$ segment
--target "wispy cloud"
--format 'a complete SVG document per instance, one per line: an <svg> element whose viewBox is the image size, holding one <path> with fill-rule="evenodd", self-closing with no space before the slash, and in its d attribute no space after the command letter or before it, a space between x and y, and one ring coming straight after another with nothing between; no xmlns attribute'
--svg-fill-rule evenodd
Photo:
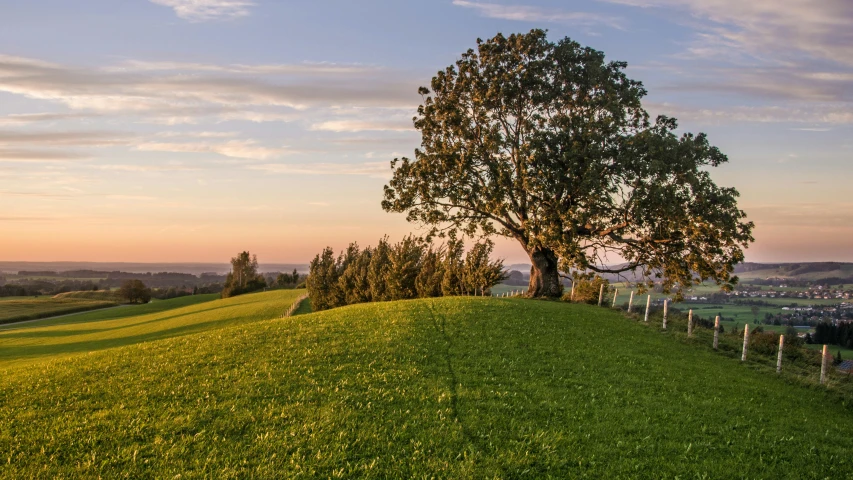
<svg viewBox="0 0 853 480"><path fill-rule="evenodd" d="M587 26L602 25L618 29L623 29L621 18L585 12L568 11L559 9L548 9L534 6L520 5L508 5L460 0L454 0L452 5L477 10L482 16L493 18L508 20L531 22L540 22Z"/></svg>
<svg viewBox="0 0 853 480"><path fill-rule="evenodd" d="M241 67L203 68L193 64L170 63L167 71L156 69L142 69L88 68L56 64L30 59L0 55L0 91L35 99L58 103L79 113L137 117L153 123L173 124L194 123L200 118L220 117L224 120L287 121L311 108L364 107L414 107L417 103L417 81L405 78L398 73L350 67L343 68L326 65Z"/></svg>
<svg viewBox="0 0 853 480"><path fill-rule="evenodd" d="M245 159L264 160L280 157L293 152L284 147L274 148L261 146L252 140L230 140L225 142L146 142L137 146L137 150L182 153L213 153L233 158Z"/></svg>
<svg viewBox="0 0 853 480"><path fill-rule="evenodd" d="M804 53L812 57L853 66L853 29L849 28L853 18L853 3L848 0L823 0L818 2L808 0L602 0L607 2L646 8L659 8L668 13L675 11L687 11L691 16L709 20L714 23L700 25L702 35L699 44L704 40L719 47L735 47L759 55L767 55L775 59L790 59Z"/></svg>
<svg viewBox="0 0 853 480"><path fill-rule="evenodd" d="M153 165L147 164L143 165L135 164L106 164L93 166L95 168L106 171L133 172L143 173L144 172L170 172L193 171L199 170L199 168L182 165Z"/></svg>
<svg viewBox="0 0 853 480"><path fill-rule="evenodd" d="M170 138L182 137L189 138L230 138L239 135L239 132L235 132L231 131L227 132L207 131L165 131L163 132L158 132L155 136Z"/></svg>
<svg viewBox="0 0 853 480"><path fill-rule="evenodd" d="M737 122L785 123L802 124L804 128L824 128L828 125L853 124L853 28L853 3L848 0L750 0L598 0L604 2L636 7L667 17L690 28L692 32L684 51L670 57L661 65L649 65L660 72L666 70L669 80L654 91L668 94L685 93L726 98L717 104L741 103L750 106L698 108L682 106L680 118L693 118L712 123Z"/></svg>
<svg viewBox="0 0 853 480"><path fill-rule="evenodd" d="M297 119L298 115L291 113L260 112L258 111L245 110L241 111L225 112L218 115L219 122L236 121L246 121L255 123L276 122L290 122Z"/></svg>
<svg viewBox="0 0 853 480"><path fill-rule="evenodd" d="M56 162L75 160L82 160L90 158L90 156L79 152L19 149L12 149L0 148L0 162L24 162L33 163Z"/></svg>
<svg viewBox="0 0 853 480"><path fill-rule="evenodd" d="M304 163L282 164L270 164L250 165L248 169L264 171L270 173L283 174L320 175L354 175L367 176L377 178L389 178L391 174L390 166L390 162L367 162L358 164L326 163Z"/></svg>
<svg viewBox="0 0 853 480"><path fill-rule="evenodd" d="M652 114L663 114L687 121L710 124L727 124L735 122L750 123L780 123L803 124L809 125L795 130L814 131L827 131L828 127L817 127L813 125L853 125L853 112L846 104L826 104L816 103L785 106L736 106L715 108L695 107L665 103L647 103L646 106Z"/></svg>
<svg viewBox="0 0 853 480"><path fill-rule="evenodd" d="M161 61L127 60L118 65L105 67L104 71L117 72L212 72L242 75L285 75L289 76L322 75L350 75L370 73L381 71L381 68L367 65L355 64L344 64L325 62L309 62L293 64L262 64L258 65L236 64L209 64L185 62Z"/></svg>
<svg viewBox="0 0 853 480"><path fill-rule="evenodd" d="M201 22L213 20L244 17L250 15L250 7L254 6L256 2L245 0L149 0L153 3L173 8L177 16L186 20L194 22Z"/></svg>
<svg viewBox="0 0 853 480"><path fill-rule="evenodd" d="M76 113L40 113L36 114L11 114L0 118L0 126L12 126L27 125L36 123L51 122L89 118L93 117L93 115Z"/></svg>
<svg viewBox="0 0 853 480"><path fill-rule="evenodd" d="M395 131L399 132L410 131L415 131L410 121L406 122L400 121L392 121L350 120L332 120L315 124L311 126L311 130L323 131L344 132L381 131Z"/></svg>
<svg viewBox="0 0 853 480"><path fill-rule="evenodd" d="M157 198L152 196L132 195L125 195L113 194L111 195L106 195L105 197L112 200L135 201L150 201L157 200Z"/></svg>
<svg viewBox="0 0 853 480"><path fill-rule="evenodd" d="M119 132L83 131L49 132L40 131L36 132L28 131L14 131L0 130L0 146L21 145L26 145L76 147L103 147L121 145L128 145L134 139L135 135Z"/></svg>

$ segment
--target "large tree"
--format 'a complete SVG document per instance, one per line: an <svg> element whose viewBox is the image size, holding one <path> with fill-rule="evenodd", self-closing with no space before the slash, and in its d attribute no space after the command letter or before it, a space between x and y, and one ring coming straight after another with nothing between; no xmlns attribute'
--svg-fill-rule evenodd
<svg viewBox="0 0 853 480"><path fill-rule="evenodd" d="M124 281L119 290L120 295L130 303L148 303L151 299L151 291L140 279L130 279Z"/></svg>
<svg viewBox="0 0 853 480"><path fill-rule="evenodd" d="M518 240L532 262L529 295L555 297L563 292L558 272L576 270L601 273L639 272L648 281L658 276L667 291L710 279L727 288L738 280L732 274L734 265L743 260L743 250L751 240L752 224L737 206L737 190L715 186L707 171L727 161L727 157L709 143L704 134L675 134L676 120L660 116L653 123L640 103L646 92L641 83L625 76L625 62L606 62L604 54L566 38L556 43L549 42L541 29L528 33L477 41L478 49L465 52L455 64L436 74L430 88L420 87L423 102L413 123L423 137L414 159L403 158L392 161L393 177L385 189L384 210L407 213L407 219L432 226L432 233L455 229L471 235L501 235Z"/></svg>
<svg viewBox="0 0 853 480"><path fill-rule="evenodd" d="M224 287L221 293L222 298L226 298L262 289L267 286L265 277L258 272L259 267L256 255L252 255L248 251L244 251L231 259L232 271L227 275Z"/></svg>

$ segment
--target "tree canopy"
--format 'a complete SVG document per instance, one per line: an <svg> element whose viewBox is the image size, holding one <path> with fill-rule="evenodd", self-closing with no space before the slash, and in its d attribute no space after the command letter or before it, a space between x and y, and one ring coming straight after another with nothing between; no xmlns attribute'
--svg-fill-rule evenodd
<svg viewBox="0 0 853 480"><path fill-rule="evenodd" d="M130 303L148 303L151 299L151 291L140 279L128 279L122 284L119 291L120 295Z"/></svg>
<svg viewBox="0 0 853 480"><path fill-rule="evenodd" d="M556 43L548 42L545 31L533 30L527 34L500 35L485 41L477 39L477 51L472 49L432 79L430 88L420 87L423 102L413 122L423 139L413 158L393 159L393 176L384 190L384 210L407 213L408 220L432 226L431 234L458 230L470 235L500 235L517 239L532 261L529 295L557 297L562 291L559 270L607 273L637 272L648 282L659 277L666 291L683 289L697 282L712 280L728 289L736 282L732 268L743 259L743 250L752 240L752 224L737 206L738 191L716 186L708 171L728 160L703 134L676 134L677 120L660 115L653 123L640 103L646 92L642 84L625 76L626 62L606 62L604 54L566 38Z"/></svg>

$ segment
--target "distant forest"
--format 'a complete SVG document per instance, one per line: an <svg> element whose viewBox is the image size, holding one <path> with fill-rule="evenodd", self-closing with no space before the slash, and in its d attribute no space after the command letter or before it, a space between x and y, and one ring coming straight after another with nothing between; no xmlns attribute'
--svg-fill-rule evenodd
<svg viewBox="0 0 853 480"><path fill-rule="evenodd" d="M141 273L117 271L73 270L60 272L44 270L22 270L14 274L0 274L0 297L21 296L54 295L74 291L84 291L103 290L119 288L126 280L140 280L148 287L154 289L156 298L168 298L199 293L220 293L228 275L210 272L197 275L187 273L173 272ZM263 272L267 285L275 286L277 279L282 272Z"/></svg>

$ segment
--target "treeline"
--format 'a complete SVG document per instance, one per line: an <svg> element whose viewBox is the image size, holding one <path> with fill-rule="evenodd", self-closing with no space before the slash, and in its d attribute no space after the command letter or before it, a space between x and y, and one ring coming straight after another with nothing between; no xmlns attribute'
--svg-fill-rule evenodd
<svg viewBox="0 0 853 480"><path fill-rule="evenodd" d="M811 334L810 343L820 344L835 345L847 348L853 348L853 323L847 322L841 322L837 324L832 324L823 322L816 325L814 333Z"/></svg>
<svg viewBox="0 0 853 480"><path fill-rule="evenodd" d="M90 270L74 270L70 271L64 271L60 272L52 271L19 271L18 276L39 277L50 277L73 278L78 278L99 279L104 278L111 272Z"/></svg>
<svg viewBox="0 0 853 480"><path fill-rule="evenodd" d="M125 281L138 279L142 281L148 286L154 288L182 287L187 288L207 286L214 284L223 284L226 280L226 275L222 275L214 273L204 273L198 276L192 274L172 272L142 273L116 272L109 272L104 280L98 282L107 287L120 287Z"/></svg>
<svg viewBox="0 0 853 480"><path fill-rule="evenodd" d="M0 281L0 297L25 296L52 295L74 291L94 291L102 289L98 284L88 280L83 281L71 280L52 281L42 280L31 280L24 283L13 283L3 284Z"/></svg>
<svg viewBox="0 0 853 480"><path fill-rule="evenodd" d="M491 241L476 243L466 254L463 241L452 238L445 244L437 246L422 238L408 236L398 243L391 245L386 237L381 239L375 247L360 248L357 243L353 243L337 256L331 247L327 247L311 261L309 274L306 282L313 310L318 311L356 303L461 295L490 295L490 289L505 278L502 260L490 261L493 245Z"/></svg>

